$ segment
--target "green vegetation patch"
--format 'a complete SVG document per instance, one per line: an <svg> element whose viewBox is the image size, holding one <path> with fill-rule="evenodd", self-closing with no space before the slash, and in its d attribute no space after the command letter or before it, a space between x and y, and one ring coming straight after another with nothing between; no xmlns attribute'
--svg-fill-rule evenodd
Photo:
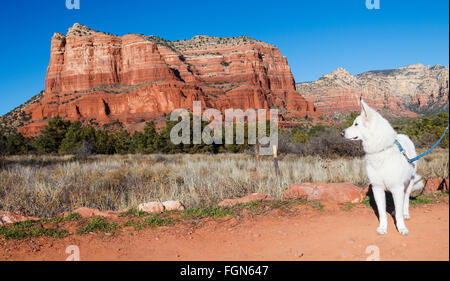
<svg viewBox="0 0 450 281"><path fill-rule="evenodd" d="M123 224L123 226L128 227L134 227L135 231L136 230L144 229L146 226L143 221L144 220L130 220Z"/></svg>
<svg viewBox="0 0 450 281"><path fill-rule="evenodd" d="M438 192L423 194L421 194L415 197L412 197L410 200L410 205L414 205L413 206L417 205L428 204L437 203L438 200L443 197L448 197L449 192L447 191L443 191L445 192Z"/></svg>
<svg viewBox="0 0 450 281"><path fill-rule="evenodd" d="M182 214L185 217L200 217L198 218L207 217L221 217L229 215L234 216L235 212L229 208L215 206L213 207L201 208L189 209L185 209Z"/></svg>
<svg viewBox="0 0 450 281"><path fill-rule="evenodd" d="M126 211L119 214L119 217L124 217L128 216L139 217L147 216L150 214L147 212L138 210L138 208L134 207L132 207Z"/></svg>
<svg viewBox="0 0 450 281"><path fill-rule="evenodd" d="M91 219L88 224L77 231L78 234L81 234L93 232L109 232L115 230L118 226L116 222L109 222L103 217L96 217L92 219Z"/></svg>
<svg viewBox="0 0 450 281"><path fill-rule="evenodd" d="M324 208L322 204L319 201L315 200L308 200L304 198L297 198L297 199L290 200L296 205L308 205L318 210L323 210Z"/></svg>
<svg viewBox="0 0 450 281"><path fill-rule="evenodd" d="M259 207L263 205L261 200L256 200L252 201L243 203L239 203L235 205L235 207L240 208L248 208L252 210L252 211L256 211Z"/></svg>
<svg viewBox="0 0 450 281"><path fill-rule="evenodd" d="M173 223L173 219L171 218L165 218L160 215L154 215L144 219L144 223L152 227L163 226L167 226L172 224Z"/></svg>
<svg viewBox="0 0 450 281"><path fill-rule="evenodd" d="M444 197L448 197L449 193L448 191L443 191L445 192L437 192L421 194L418 195L410 198L410 205L412 206L416 206L425 204L429 204L438 203L440 198ZM371 200L370 196L366 196L361 203L369 207L371 206Z"/></svg>
<svg viewBox="0 0 450 281"><path fill-rule="evenodd" d="M399 133L406 134L415 142L416 146L423 147L428 147L436 142L440 138L449 122L449 116L448 112L442 112L430 116L422 117L415 119L403 119L393 120L392 124L395 130ZM443 148L449 148L449 135L447 132L447 136L445 136L439 146Z"/></svg>
<svg viewBox="0 0 450 281"><path fill-rule="evenodd" d="M149 226L151 227L166 226L172 225L174 221L172 218L164 217L159 214L155 214L151 216L143 219L132 220L128 221L123 225L125 226L134 227L135 230L138 230L143 229Z"/></svg>
<svg viewBox="0 0 450 281"><path fill-rule="evenodd" d="M79 214L77 213L71 213L65 216L59 217L57 217L53 218L48 221L52 222L57 223L69 221L74 221L79 220L83 217Z"/></svg>
<svg viewBox="0 0 450 281"><path fill-rule="evenodd" d="M268 201L268 205L271 207L272 207L276 208L281 207L287 204L289 202L282 200L270 200L272 201Z"/></svg>
<svg viewBox="0 0 450 281"><path fill-rule="evenodd" d="M59 238L65 237L69 235L68 231L64 230L59 230L47 228L42 227L41 223L38 221L26 220L28 221L16 222L12 224L4 226L0 226L0 234L3 238L8 239L20 239L37 237L42 236L46 236L50 237Z"/></svg>
<svg viewBox="0 0 450 281"><path fill-rule="evenodd" d="M308 201L308 204L314 208L320 211L322 211L324 208L322 204L318 201Z"/></svg>
<svg viewBox="0 0 450 281"><path fill-rule="evenodd" d="M351 211L354 206L353 204L347 202L342 204L341 205L341 209L347 212Z"/></svg>
<svg viewBox="0 0 450 281"><path fill-rule="evenodd" d="M369 207L371 206L370 202L370 198L371 197L367 196L363 198L365 199L362 200L362 204L363 204Z"/></svg>

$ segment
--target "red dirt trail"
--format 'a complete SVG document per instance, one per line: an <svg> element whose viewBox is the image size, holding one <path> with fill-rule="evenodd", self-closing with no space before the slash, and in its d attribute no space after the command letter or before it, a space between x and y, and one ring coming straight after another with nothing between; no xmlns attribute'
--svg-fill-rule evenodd
<svg viewBox="0 0 450 281"><path fill-rule="evenodd" d="M240 218L228 217L217 219L205 219L199 224L178 223L174 226L144 229L139 231L128 229L122 229L111 235L100 233L70 236L62 239L40 238L29 240L0 240L0 260L65 260L69 255L64 252L69 245L76 245L80 248L80 260L296 260L300 261L313 260L366 260L373 252L365 252L370 245L378 247L380 260L449 260L449 207L448 202L411 207L412 220L406 222L410 232L409 236L401 236L396 230L390 215L387 235L382 236L375 234L378 221L372 209L361 204L354 207L348 212L340 208L326 207L321 211L308 206L300 206L293 216L280 209L274 209L262 215L254 216L250 213Z"/></svg>

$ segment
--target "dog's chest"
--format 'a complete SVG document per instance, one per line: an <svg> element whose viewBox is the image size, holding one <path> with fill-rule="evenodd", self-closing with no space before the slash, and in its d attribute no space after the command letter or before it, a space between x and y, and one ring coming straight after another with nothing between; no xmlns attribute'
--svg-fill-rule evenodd
<svg viewBox="0 0 450 281"><path fill-rule="evenodd" d="M379 170L385 168L389 168L389 167L392 162L393 158L397 158L394 156L397 156L393 149L387 149L387 150L377 153L371 154L367 154L366 157L367 165L376 170Z"/></svg>
<svg viewBox="0 0 450 281"><path fill-rule="evenodd" d="M385 186L402 185L405 181L405 179L409 179L411 172L413 172L411 167L404 158L402 154L397 150L393 149L389 149L382 152L374 154L367 154L366 156L367 174L372 184L384 184Z"/></svg>

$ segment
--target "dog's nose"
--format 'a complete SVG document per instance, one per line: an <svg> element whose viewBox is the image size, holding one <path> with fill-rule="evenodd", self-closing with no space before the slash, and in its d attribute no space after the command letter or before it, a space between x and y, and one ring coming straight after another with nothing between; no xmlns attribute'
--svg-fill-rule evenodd
<svg viewBox="0 0 450 281"><path fill-rule="evenodd" d="M343 131L341 131L340 134L343 138L345 134L345 132Z"/></svg>

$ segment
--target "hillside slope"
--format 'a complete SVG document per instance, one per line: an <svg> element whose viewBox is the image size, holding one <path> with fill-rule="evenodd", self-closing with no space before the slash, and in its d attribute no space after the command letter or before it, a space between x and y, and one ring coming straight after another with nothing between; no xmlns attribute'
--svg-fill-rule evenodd
<svg viewBox="0 0 450 281"><path fill-rule="evenodd" d="M360 110L359 99L361 95L371 105L386 115L396 117L414 117L420 114L428 114L443 111L448 111L449 79L449 67L437 65L433 66L425 66L420 63L396 69L371 71L354 76L341 67L321 77L316 81L296 84L297 91L309 101L314 103L325 115L337 117L341 114Z"/></svg>

